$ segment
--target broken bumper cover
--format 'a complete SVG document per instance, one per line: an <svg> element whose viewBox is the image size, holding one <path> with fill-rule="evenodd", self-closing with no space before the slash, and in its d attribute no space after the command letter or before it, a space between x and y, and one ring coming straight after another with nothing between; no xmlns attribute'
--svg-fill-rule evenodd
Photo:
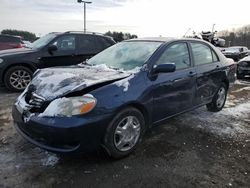
<svg viewBox="0 0 250 188"><path fill-rule="evenodd" d="M101 145L104 136L106 131L106 128L111 119L112 115L104 115L96 117L81 117L77 116L67 117L44 117L32 116L28 121L24 122L23 116L17 109L15 105L13 107L12 113L14 120L14 124L17 131L27 140L33 144L39 147L52 152L59 153L68 153L89 152L97 150Z"/></svg>

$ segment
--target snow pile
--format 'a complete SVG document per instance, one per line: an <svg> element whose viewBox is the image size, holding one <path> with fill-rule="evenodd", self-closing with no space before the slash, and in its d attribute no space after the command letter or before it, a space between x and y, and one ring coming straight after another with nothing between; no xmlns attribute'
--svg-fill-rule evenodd
<svg viewBox="0 0 250 188"><path fill-rule="evenodd" d="M201 129L208 132L212 132L213 134L228 136L233 136L237 137L239 134L242 135L250 135L250 123L249 119L250 115L250 101L245 102L247 103L237 105L237 106L227 108L223 108L222 111L216 113L207 111L206 108L202 107L183 115L181 118L181 120L183 123L196 129Z"/></svg>
<svg viewBox="0 0 250 188"><path fill-rule="evenodd" d="M106 65L102 65L92 66L83 65L81 66L66 68L52 68L44 69L40 70L30 83L36 87L35 93L47 99L47 100L51 100L57 97L64 95L73 90L82 89L88 86L115 79L124 78L132 74L128 72L123 72L108 68Z"/></svg>
<svg viewBox="0 0 250 188"><path fill-rule="evenodd" d="M241 88L232 92L233 93L241 92L242 91L246 91L244 90L249 91L250 91L250 87L244 87L242 88Z"/></svg>
<svg viewBox="0 0 250 188"><path fill-rule="evenodd" d="M123 91L126 92L127 91L130 84L129 82L134 76L134 74L129 77L116 82L115 81L115 85L117 85L119 87L124 87Z"/></svg>
<svg viewBox="0 0 250 188"><path fill-rule="evenodd" d="M59 159L56 155L53 154L53 155L46 153L48 155L43 159L42 160L42 165L45 166L54 166L58 163Z"/></svg>
<svg viewBox="0 0 250 188"><path fill-rule="evenodd" d="M117 71L114 69L109 68L106 64L99 64L101 65L96 65L92 66L92 68L97 70L100 71Z"/></svg>
<svg viewBox="0 0 250 188"><path fill-rule="evenodd" d="M225 108L221 111L215 114L215 116L228 116L238 118L248 118L248 117L250 114L250 102L245 102L247 103L240 104L234 107L226 108Z"/></svg>

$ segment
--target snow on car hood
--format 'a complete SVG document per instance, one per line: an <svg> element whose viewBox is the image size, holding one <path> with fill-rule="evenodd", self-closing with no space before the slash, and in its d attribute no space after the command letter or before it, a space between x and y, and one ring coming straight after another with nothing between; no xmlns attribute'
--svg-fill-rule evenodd
<svg viewBox="0 0 250 188"><path fill-rule="evenodd" d="M132 72L120 71L108 68L106 65L98 65L94 66L82 65L81 66L54 68L49 68L40 70L33 75L35 75L29 87L29 88L33 87L33 91L38 95L48 100L52 100L74 91L78 91L90 86L108 81L120 79L128 77Z"/></svg>

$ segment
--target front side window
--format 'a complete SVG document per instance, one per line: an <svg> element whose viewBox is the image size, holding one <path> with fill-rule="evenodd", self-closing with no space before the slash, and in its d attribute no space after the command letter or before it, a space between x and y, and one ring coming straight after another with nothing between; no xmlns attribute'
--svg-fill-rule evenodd
<svg viewBox="0 0 250 188"><path fill-rule="evenodd" d="M176 43L178 44L174 44L167 48L163 54L162 55L157 62L157 64L175 63L177 71L178 69L182 69L190 67L190 59L189 54L188 47L186 43Z"/></svg>
<svg viewBox="0 0 250 188"><path fill-rule="evenodd" d="M219 61L218 57L212 49L211 53L212 51L213 60L214 62L218 62Z"/></svg>
<svg viewBox="0 0 250 188"><path fill-rule="evenodd" d="M75 49L75 36L70 35L68 36L63 36L58 38L53 44L54 45L56 45L58 49L58 51L62 51L73 50Z"/></svg>
<svg viewBox="0 0 250 188"><path fill-rule="evenodd" d="M207 47L209 46L196 42L192 42L194 43L191 43L191 46L194 58L194 61L196 65L200 65L210 63L214 62L213 61L212 52L210 48L211 47Z"/></svg>

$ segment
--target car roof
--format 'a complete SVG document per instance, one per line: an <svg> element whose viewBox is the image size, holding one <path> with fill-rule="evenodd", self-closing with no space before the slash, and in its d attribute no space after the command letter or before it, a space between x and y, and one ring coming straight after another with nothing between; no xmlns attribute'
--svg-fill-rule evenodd
<svg viewBox="0 0 250 188"><path fill-rule="evenodd" d="M205 41L200 39L190 38L186 38L180 37L182 38L166 37L146 37L144 38L139 38L127 40L125 41L145 41L160 42L164 42L164 43L176 41L184 41L182 40L189 41L196 41L208 43Z"/></svg>
<svg viewBox="0 0 250 188"><path fill-rule="evenodd" d="M105 34L94 32L90 32L76 31L68 31L64 32L50 32L49 34L61 35L66 34L74 34L87 35L91 35L103 37L110 39L114 40L113 39L113 37L105 35Z"/></svg>

